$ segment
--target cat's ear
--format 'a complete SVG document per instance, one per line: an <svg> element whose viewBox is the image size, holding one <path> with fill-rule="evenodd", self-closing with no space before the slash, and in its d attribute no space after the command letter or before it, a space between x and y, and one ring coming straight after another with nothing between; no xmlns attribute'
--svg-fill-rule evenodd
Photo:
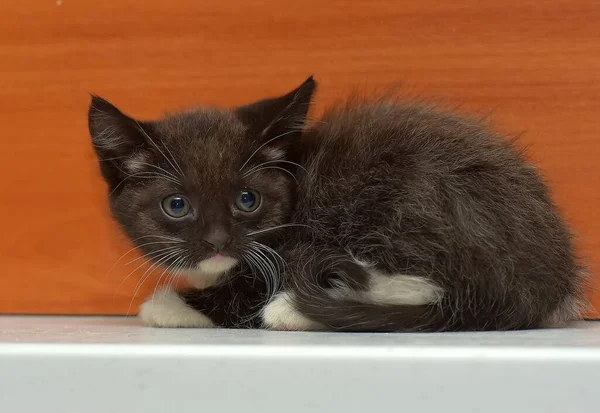
<svg viewBox="0 0 600 413"><path fill-rule="evenodd" d="M283 145L295 139L304 127L312 98L317 86L315 79L311 76L298 87L292 91L282 96L262 100L237 109L237 113L244 123L250 126L250 137L265 142L272 139L274 145Z"/></svg>
<svg viewBox="0 0 600 413"><path fill-rule="evenodd" d="M104 99L97 96L92 96L88 114L88 126L93 145L99 160L101 171L108 184L112 187L116 185L128 174L136 171L130 170L140 163L137 159L144 156L144 149L147 145L147 135L141 123L123 113L113 105Z"/></svg>
<svg viewBox="0 0 600 413"><path fill-rule="evenodd" d="M98 153L111 153L126 156L127 152L146 142L138 122L123 113L117 108L106 100L97 96L92 96L88 114L88 125L93 144Z"/></svg>

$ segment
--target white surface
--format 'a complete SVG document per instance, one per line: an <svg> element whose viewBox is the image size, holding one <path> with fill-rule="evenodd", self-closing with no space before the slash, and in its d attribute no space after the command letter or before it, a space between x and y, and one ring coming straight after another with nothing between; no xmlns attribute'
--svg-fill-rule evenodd
<svg viewBox="0 0 600 413"><path fill-rule="evenodd" d="M600 322L579 323L568 329L499 333L425 334L346 334L216 330L165 330L144 328L134 319L123 318L29 317L0 317L0 412L84 413L137 412L149 413L226 412L294 413L299 412L355 413L404 412L408 413L455 412L518 413L587 412L598 411L600 378Z"/></svg>

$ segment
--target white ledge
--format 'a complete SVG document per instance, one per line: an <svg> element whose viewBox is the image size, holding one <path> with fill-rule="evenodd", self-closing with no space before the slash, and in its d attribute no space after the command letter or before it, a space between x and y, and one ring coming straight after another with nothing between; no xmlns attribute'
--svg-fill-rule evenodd
<svg viewBox="0 0 600 413"><path fill-rule="evenodd" d="M172 330L143 328L136 319L113 317L38 317L0 316L0 404L2 412L87 413L132 412L153 413L246 412L275 413L318 412L330 413L411 412L562 413L596 411L600 400L597 395L600 381L600 322L579 322L566 329L487 333L402 334L291 333L241 330Z"/></svg>

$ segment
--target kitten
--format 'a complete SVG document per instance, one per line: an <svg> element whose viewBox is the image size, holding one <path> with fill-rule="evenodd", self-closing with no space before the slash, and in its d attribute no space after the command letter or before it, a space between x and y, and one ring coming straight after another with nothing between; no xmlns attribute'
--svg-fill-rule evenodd
<svg viewBox="0 0 600 413"><path fill-rule="evenodd" d="M103 176L108 185L111 211L125 232L159 267L188 277L203 288L178 293L163 289L142 306L140 316L149 325L163 327L232 327L295 330L396 331L512 330L556 325L578 316L583 306L583 272L575 259L570 233L554 207L542 178L511 144L474 121L412 103L384 100L353 102L331 108L320 120L305 128L307 113L316 84L311 77L291 93L229 110L195 109L150 122L135 121L101 98L93 96L89 112L89 128Z"/></svg>

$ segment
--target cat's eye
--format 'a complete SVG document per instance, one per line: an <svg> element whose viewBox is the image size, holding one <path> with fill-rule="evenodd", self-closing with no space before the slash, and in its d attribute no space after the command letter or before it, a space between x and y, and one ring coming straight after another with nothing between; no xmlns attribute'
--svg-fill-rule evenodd
<svg viewBox="0 0 600 413"><path fill-rule="evenodd" d="M236 197L235 204L236 208L244 212L253 212L257 210L260 205L261 201L260 194L256 191L245 189L238 192Z"/></svg>
<svg viewBox="0 0 600 413"><path fill-rule="evenodd" d="M161 206L163 210L169 217L176 218L181 218L189 214L190 210L190 202L184 197L180 195L172 195L162 200Z"/></svg>

